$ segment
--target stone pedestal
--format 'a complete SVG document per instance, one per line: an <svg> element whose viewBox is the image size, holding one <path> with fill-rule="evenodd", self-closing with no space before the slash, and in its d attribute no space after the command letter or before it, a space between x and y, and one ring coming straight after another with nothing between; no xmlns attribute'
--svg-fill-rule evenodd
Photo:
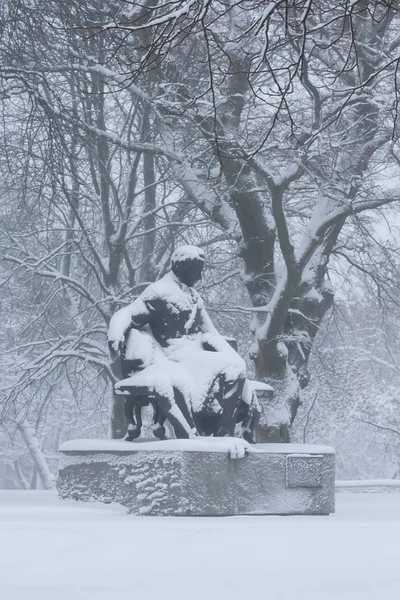
<svg viewBox="0 0 400 600"><path fill-rule="evenodd" d="M335 457L333 449L325 446L282 444L260 444L252 447L237 438L200 438L193 440L147 441L132 443L113 440L75 440L63 444L60 449L60 467L57 487L61 498L89 501L118 502L128 507L130 512L137 515L211 516L246 515L325 515L334 512L335 471Z"/></svg>

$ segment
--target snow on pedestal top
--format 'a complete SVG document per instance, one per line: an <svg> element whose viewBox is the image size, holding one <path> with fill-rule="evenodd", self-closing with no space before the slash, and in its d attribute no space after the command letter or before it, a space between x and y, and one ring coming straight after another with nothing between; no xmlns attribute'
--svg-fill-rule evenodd
<svg viewBox="0 0 400 600"><path fill-rule="evenodd" d="M193 439L174 439L161 441L144 439L133 442L127 442L123 440L79 439L67 441L60 446L60 452L124 452L147 451L159 451L168 452L172 451L195 452L219 452L226 453L231 452L233 447L239 448L246 452L257 452L279 454L313 455L318 454L335 454L334 449L328 446L308 444L292 444L276 443L251 445L239 438L219 437L201 437Z"/></svg>

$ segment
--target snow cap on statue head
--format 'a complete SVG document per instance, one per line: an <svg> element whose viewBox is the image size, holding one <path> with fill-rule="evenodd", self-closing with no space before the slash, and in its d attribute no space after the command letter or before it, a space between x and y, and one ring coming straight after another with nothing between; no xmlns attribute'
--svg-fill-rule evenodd
<svg viewBox="0 0 400 600"><path fill-rule="evenodd" d="M201 279L202 272L204 265L204 252L198 247L191 245L185 245L177 248L174 252L171 258L172 266L172 271L181 283L191 287Z"/></svg>
<svg viewBox="0 0 400 600"><path fill-rule="evenodd" d="M184 245L177 248L172 255L171 260L172 264L183 262L188 260L192 260L204 262L205 258L204 251L200 248L196 246L192 245Z"/></svg>

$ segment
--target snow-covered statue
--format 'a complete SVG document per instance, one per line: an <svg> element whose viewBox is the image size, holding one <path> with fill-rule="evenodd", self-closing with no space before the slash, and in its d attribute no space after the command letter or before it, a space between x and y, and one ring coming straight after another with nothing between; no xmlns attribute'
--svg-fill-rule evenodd
<svg viewBox="0 0 400 600"><path fill-rule="evenodd" d="M204 264L204 252L196 246L181 246L172 254L172 269L161 279L149 285L141 295L128 306L119 310L111 319L108 336L110 351L114 358L121 357L123 379L115 384L115 392L126 397L125 412L129 424L126 439L131 441L140 435L141 419L140 412L142 406L151 403L154 409L154 434L161 439L165 439L164 423L166 419L171 423L178 438L201 436L234 436L237 423L241 423L241 434L248 441L253 441L253 433L259 414L257 399L253 383L246 379L245 363L235 350L213 325L200 296L193 286L200 280Z"/></svg>

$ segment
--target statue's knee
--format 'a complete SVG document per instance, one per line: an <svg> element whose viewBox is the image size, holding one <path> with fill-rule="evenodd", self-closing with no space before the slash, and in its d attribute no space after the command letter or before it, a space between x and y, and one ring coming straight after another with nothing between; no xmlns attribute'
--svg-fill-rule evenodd
<svg viewBox="0 0 400 600"><path fill-rule="evenodd" d="M125 436L125 441L132 441L140 436L141 430L139 426L131 424L130 425L129 423L127 432Z"/></svg>
<svg viewBox="0 0 400 600"><path fill-rule="evenodd" d="M156 437L161 440L163 440L167 439L166 436L166 432L165 427L159 424L157 424L152 426L153 434Z"/></svg>

